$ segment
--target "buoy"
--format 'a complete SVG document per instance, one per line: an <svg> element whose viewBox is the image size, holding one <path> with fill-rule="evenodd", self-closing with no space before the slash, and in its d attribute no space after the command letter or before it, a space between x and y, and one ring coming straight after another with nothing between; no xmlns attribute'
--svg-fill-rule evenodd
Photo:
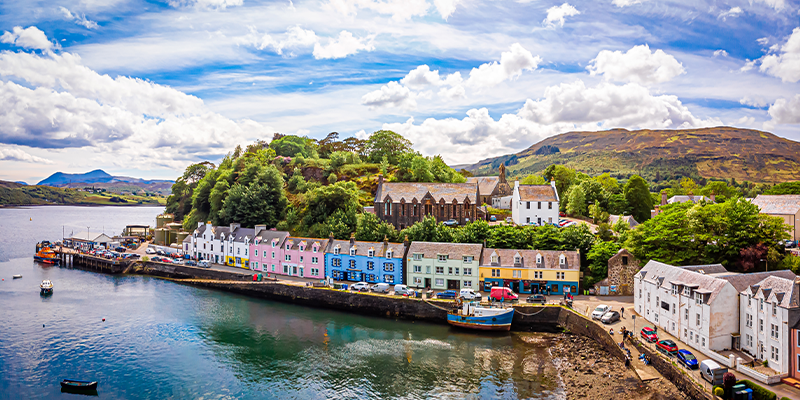
<svg viewBox="0 0 800 400"><path fill-rule="evenodd" d="M103 318L102 320L104 323L105 319L105 318Z"/></svg>
<svg viewBox="0 0 800 400"><path fill-rule="evenodd" d="M45 324L43 324L43 327L45 327Z"/></svg>

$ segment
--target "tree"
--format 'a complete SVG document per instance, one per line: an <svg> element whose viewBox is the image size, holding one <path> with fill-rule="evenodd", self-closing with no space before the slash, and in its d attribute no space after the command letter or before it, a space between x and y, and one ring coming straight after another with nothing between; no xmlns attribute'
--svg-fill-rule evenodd
<svg viewBox="0 0 800 400"><path fill-rule="evenodd" d="M536 175L528 175L520 181L520 184L527 185L542 185L547 184L547 183L543 177Z"/></svg>
<svg viewBox="0 0 800 400"><path fill-rule="evenodd" d="M582 188L580 186L576 186L570 190L568 203L567 210L568 213L573 215L584 216L587 214L587 208L585 195Z"/></svg>
<svg viewBox="0 0 800 400"><path fill-rule="evenodd" d="M238 222L247 227L252 227L258 224L266 225L268 229L276 226L283 218L288 202L283 192L283 180L279 171L273 167L265 167L255 180L247 186L237 183L230 190L224 201L224 218L227 220L222 223Z"/></svg>
<svg viewBox="0 0 800 400"><path fill-rule="evenodd" d="M316 188L307 192L304 199L304 203L302 207L302 224L307 228L314 226L316 224L324 224L328 218L338 210L343 210L348 216L352 216L352 221L351 232L355 231L355 216L360 211L359 196L360 191L354 182L337 182L334 184Z"/></svg>
<svg viewBox="0 0 800 400"><path fill-rule="evenodd" d="M784 182L776 185L763 192L764 194L773 195L796 194L800 194L800 182ZM732 185L736 182L734 181Z"/></svg>
<svg viewBox="0 0 800 400"><path fill-rule="evenodd" d="M436 242L443 241L441 236L442 228L448 229L442 224L437 222L433 216L428 215L423 218L424 219L408 227L401 231L401 236L408 237L410 241Z"/></svg>
<svg viewBox="0 0 800 400"><path fill-rule="evenodd" d="M516 249L525 249L531 242L531 238L530 233L534 230L530 228L518 226L504 225L493 226L490 232L490 236L487 240L487 246L493 248Z"/></svg>
<svg viewBox="0 0 800 400"><path fill-rule="evenodd" d="M562 239L560 230L549 223L540 227L534 228L532 235L532 243L528 248L543 250L558 250L562 248Z"/></svg>
<svg viewBox="0 0 800 400"><path fill-rule="evenodd" d="M545 180L555 180L557 192L561 195L565 194L569 186L572 185L576 177L576 171L561 165L554 164L547 167L544 172L544 176Z"/></svg>
<svg viewBox="0 0 800 400"><path fill-rule="evenodd" d="M633 175L626 184L623 191L624 196L631 210L631 215L633 215L637 222L644 222L650 218L650 213L653 207L653 200L646 181L638 175Z"/></svg>
<svg viewBox="0 0 800 400"><path fill-rule="evenodd" d="M487 222L482 220L478 220L470 223L458 229L458 233L454 235L455 241L461 243L482 243L486 240L488 240L491 235L491 229Z"/></svg>
<svg viewBox="0 0 800 400"><path fill-rule="evenodd" d="M589 269L592 279L591 285L607 277L607 268L609 259L615 255L621 248L618 243L611 241L598 241L592 246L587 255L587 260L589 264Z"/></svg>
<svg viewBox="0 0 800 400"><path fill-rule="evenodd" d="M412 143L400 135L394 132L386 130L380 130L371 134L365 144L365 152L369 155L369 159L374 163L379 163L385 156L390 164L397 165L400 155L411 151Z"/></svg>
<svg viewBox="0 0 800 400"><path fill-rule="evenodd" d="M301 155L308 158L311 154L308 144L309 139L308 139L293 135L288 135L281 138L273 140L270 144L270 148L274 150L278 156L293 157L297 155Z"/></svg>
<svg viewBox="0 0 800 400"><path fill-rule="evenodd" d="M688 177L684 177L686 178L681 179L680 184L681 189L683 193L690 196L695 194L699 192L699 187L694 181L694 180Z"/></svg>
<svg viewBox="0 0 800 400"><path fill-rule="evenodd" d="M380 220L375 214L366 212L365 213L359 214L357 218L357 225L355 233L355 239L361 241L368 241L377 242L382 241L385 237L390 241L396 242L399 238L399 234L392 225Z"/></svg>

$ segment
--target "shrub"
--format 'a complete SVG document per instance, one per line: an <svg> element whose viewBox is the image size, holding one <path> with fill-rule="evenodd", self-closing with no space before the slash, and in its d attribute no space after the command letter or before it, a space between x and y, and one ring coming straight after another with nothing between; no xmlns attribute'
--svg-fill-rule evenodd
<svg viewBox="0 0 800 400"><path fill-rule="evenodd" d="M768 360L765 360L762 362L762 366L765 367L769 367L769 363Z"/></svg>
<svg viewBox="0 0 800 400"><path fill-rule="evenodd" d="M753 390L753 400L777 400L777 395L773 392L757 384L756 384L749 380L742 380L735 383L738 384L744 384L748 388Z"/></svg>
<svg viewBox="0 0 800 400"><path fill-rule="evenodd" d="M723 388L719 386L715 386L713 392L715 396L719 397L723 397L725 392L724 388Z"/></svg>

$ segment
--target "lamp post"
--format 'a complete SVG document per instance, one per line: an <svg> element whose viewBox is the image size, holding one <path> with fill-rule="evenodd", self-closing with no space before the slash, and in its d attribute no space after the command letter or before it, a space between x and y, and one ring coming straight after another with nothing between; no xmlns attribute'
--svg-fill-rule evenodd
<svg viewBox="0 0 800 400"><path fill-rule="evenodd" d="M764 261L765 263L765 270L768 271L768 260L766 259L761 259L758 261Z"/></svg>

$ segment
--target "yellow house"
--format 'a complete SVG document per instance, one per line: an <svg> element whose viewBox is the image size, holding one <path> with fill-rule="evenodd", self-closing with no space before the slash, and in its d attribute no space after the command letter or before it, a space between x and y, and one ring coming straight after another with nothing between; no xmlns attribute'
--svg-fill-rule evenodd
<svg viewBox="0 0 800 400"><path fill-rule="evenodd" d="M580 254L576 251L521 250L484 248L482 254L479 272L483 290L490 291L492 286L502 286L511 288L515 293L547 293L551 294L578 293L580 277Z"/></svg>

